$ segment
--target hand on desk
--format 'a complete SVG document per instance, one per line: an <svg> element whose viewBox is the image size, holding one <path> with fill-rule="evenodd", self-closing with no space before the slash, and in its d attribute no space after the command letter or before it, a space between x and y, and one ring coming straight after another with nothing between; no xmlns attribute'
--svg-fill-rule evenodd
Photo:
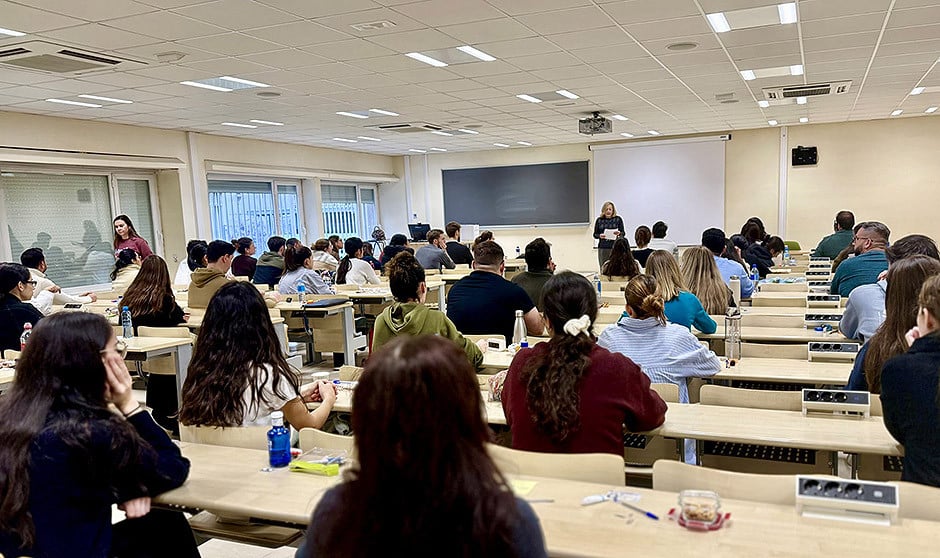
<svg viewBox="0 0 940 558"><path fill-rule="evenodd" d="M320 380L301 390L302 399L306 402L326 402L331 403L335 402L337 394L337 386L330 382L325 380Z"/></svg>

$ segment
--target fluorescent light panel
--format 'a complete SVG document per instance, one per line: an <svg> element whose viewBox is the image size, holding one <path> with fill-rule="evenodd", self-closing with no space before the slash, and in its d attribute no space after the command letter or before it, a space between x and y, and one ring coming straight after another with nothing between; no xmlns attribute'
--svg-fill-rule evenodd
<svg viewBox="0 0 940 558"><path fill-rule="evenodd" d="M468 129L459 129L458 131L468 134L477 135L479 134L479 132L474 130Z"/></svg>
<svg viewBox="0 0 940 558"><path fill-rule="evenodd" d="M769 101L765 100L761 100L757 102L760 108L768 108L770 105Z"/></svg>
<svg viewBox="0 0 940 558"><path fill-rule="evenodd" d="M891 112L891 116L898 116L902 114L903 112L903 110L901 109L897 109Z"/></svg>
<svg viewBox="0 0 940 558"><path fill-rule="evenodd" d="M426 150L416 149L410 149L407 151L411 152L420 153L426 153Z"/></svg>
<svg viewBox="0 0 940 558"><path fill-rule="evenodd" d="M353 139L335 137L334 136L333 140L336 141L348 143L358 143L358 141Z"/></svg>
<svg viewBox="0 0 940 558"><path fill-rule="evenodd" d="M474 57L486 62L495 61L496 58L469 45L465 45L456 48L459 50Z"/></svg>
<svg viewBox="0 0 940 558"><path fill-rule="evenodd" d="M438 131L432 131L431 133L438 135L445 136L450 136L454 135L448 132L442 131L436 130Z"/></svg>
<svg viewBox="0 0 940 558"><path fill-rule="evenodd" d="M557 90L556 92L557 94L572 100L581 98L579 96L566 90Z"/></svg>
<svg viewBox="0 0 940 558"><path fill-rule="evenodd" d="M284 123L272 121L261 120L255 119L250 119L249 122L266 125L278 126L282 126L285 124Z"/></svg>
<svg viewBox="0 0 940 558"><path fill-rule="evenodd" d="M445 152L448 150L441 148L431 147L433 148L430 148L431 151L441 152Z"/></svg>
<svg viewBox="0 0 940 558"><path fill-rule="evenodd" d="M534 103L540 103L543 101L542 100L527 94L517 94L516 97L523 100Z"/></svg>
<svg viewBox="0 0 940 558"><path fill-rule="evenodd" d="M705 15L710 25L715 33L722 33L730 31L731 28L726 18L724 13L720 12Z"/></svg>
<svg viewBox="0 0 940 558"><path fill-rule="evenodd" d="M937 106L933 106L928 108L925 110L925 113L930 114L935 112L939 109L938 108Z"/></svg>
<svg viewBox="0 0 940 558"><path fill-rule="evenodd" d="M655 130L648 130L648 134L656 136L660 135L660 132L659 132Z"/></svg>
<svg viewBox="0 0 940 558"><path fill-rule="evenodd" d="M778 123L778 121L776 120L768 120L768 124L771 126L776 126Z"/></svg>
<svg viewBox="0 0 940 558"><path fill-rule="evenodd" d="M615 114L610 117L612 118L619 121L626 121L629 119L628 118L619 114Z"/></svg>
<svg viewBox="0 0 940 558"><path fill-rule="evenodd" d="M803 75L804 71L803 67L800 63L796 65L791 65L790 68L790 74L794 76Z"/></svg>
<svg viewBox="0 0 940 558"><path fill-rule="evenodd" d="M755 71L751 70L741 70L741 75L744 80L749 81L756 79Z"/></svg>
<svg viewBox="0 0 940 558"><path fill-rule="evenodd" d="M229 81L247 86L249 88L257 87L264 88L270 87L270 85L262 83L231 76L223 76L218 79Z"/></svg>
<svg viewBox="0 0 940 558"><path fill-rule="evenodd" d="M807 117L802 117L799 119L800 123L807 123L809 122L809 118Z"/></svg>
<svg viewBox="0 0 940 558"><path fill-rule="evenodd" d="M373 109L369 109L369 111L375 113L387 116L399 116L399 113L394 112L381 109L377 109L371 108Z"/></svg>
<svg viewBox="0 0 940 558"><path fill-rule="evenodd" d="M382 141L381 139L372 137L364 136L357 136L358 139L360 139L368 141L378 142Z"/></svg>
<svg viewBox="0 0 940 558"><path fill-rule="evenodd" d="M492 144L495 146L505 148L510 146L508 144L498 143L496 143Z"/></svg>
<svg viewBox="0 0 940 558"><path fill-rule="evenodd" d="M53 98L46 99L47 102L69 105L84 107L89 108L101 108L103 105L97 104L80 102Z"/></svg>
<svg viewBox="0 0 940 558"><path fill-rule="evenodd" d="M6 35L14 37L18 37L25 36L26 33L4 28L0 28L0 35Z"/></svg>
<svg viewBox="0 0 940 558"><path fill-rule="evenodd" d="M351 112L343 111L339 111L334 114L350 117L361 119L366 119L369 117L366 115L364 115Z"/></svg>
<svg viewBox="0 0 940 558"><path fill-rule="evenodd" d="M224 122L220 125L226 126L244 128L252 129L256 129L258 127L254 125L232 122Z"/></svg>
<svg viewBox="0 0 940 558"><path fill-rule="evenodd" d="M85 94L82 94L77 97L88 99L114 103L127 104L132 104L133 101L114 98L105 97Z"/></svg>
<svg viewBox="0 0 940 558"><path fill-rule="evenodd" d="M516 143L520 145L527 146L532 146L532 143L523 141L517 141Z"/></svg>
<svg viewBox="0 0 940 558"><path fill-rule="evenodd" d="M620 134L620 135L624 137L630 138L634 137L634 135L630 133L624 132Z"/></svg>
<svg viewBox="0 0 940 558"><path fill-rule="evenodd" d="M910 95L918 95L924 92L925 88L924 86L917 86L919 87L915 87L911 90Z"/></svg>
<svg viewBox="0 0 940 558"><path fill-rule="evenodd" d="M804 70L802 64L795 64L795 65L766 68L741 70L741 75L744 80L749 81L762 78L788 76L794 76L803 75Z"/></svg>
<svg viewBox="0 0 940 558"><path fill-rule="evenodd" d="M433 58L417 52L405 53L406 57L407 56L418 61L431 65L435 67L445 67L449 64Z"/></svg>
<svg viewBox="0 0 940 558"><path fill-rule="evenodd" d="M798 19L797 7L795 2L788 2L775 5L771 5L712 13L705 16L715 33L722 33L734 30L756 28L780 24L784 25L796 23Z"/></svg>
<svg viewBox="0 0 940 558"><path fill-rule="evenodd" d="M778 4L777 6L779 21L781 25L791 24L796 23L798 19L796 3L790 3Z"/></svg>
<svg viewBox="0 0 940 558"><path fill-rule="evenodd" d="M806 96L801 96L796 98L796 100L797 104L802 105L807 104L808 100Z"/></svg>
<svg viewBox="0 0 940 558"><path fill-rule="evenodd" d="M224 92L230 92L234 90L229 88L193 81L183 81L179 83L181 84L194 87L202 88L215 91Z"/></svg>

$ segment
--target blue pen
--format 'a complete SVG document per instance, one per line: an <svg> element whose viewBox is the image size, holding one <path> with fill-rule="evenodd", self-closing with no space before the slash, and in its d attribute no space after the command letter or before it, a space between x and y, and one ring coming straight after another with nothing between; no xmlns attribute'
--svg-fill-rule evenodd
<svg viewBox="0 0 940 558"><path fill-rule="evenodd" d="M659 520L659 517L652 513L644 510L638 507L624 501L620 501L621 504L629 509L642 514L653 520Z"/></svg>
<svg viewBox="0 0 940 558"><path fill-rule="evenodd" d="M344 381L336 379L331 381L333 384L339 386L352 387L356 387L358 383L359 382L351 381Z"/></svg>

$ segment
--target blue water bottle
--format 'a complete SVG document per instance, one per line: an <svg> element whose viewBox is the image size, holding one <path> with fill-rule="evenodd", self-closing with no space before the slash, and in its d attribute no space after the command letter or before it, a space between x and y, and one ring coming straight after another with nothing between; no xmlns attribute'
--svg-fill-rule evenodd
<svg viewBox="0 0 940 558"><path fill-rule="evenodd" d="M760 278L758 269L756 265L752 265L750 269L750 277L752 281L759 281Z"/></svg>
<svg viewBox="0 0 940 558"><path fill-rule="evenodd" d="M271 413L272 428L267 432L269 459L270 466L276 468L288 466L291 459L290 448L290 432L288 428L284 426L283 416L283 412L279 411L275 411Z"/></svg>
<svg viewBox="0 0 940 558"><path fill-rule="evenodd" d="M134 337L134 333L132 321L131 313L128 306L123 306L121 312L121 322L123 329L123 337L126 339L130 339Z"/></svg>
<svg viewBox="0 0 940 558"><path fill-rule="evenodd" d="M790 263L790 252L789 247L785 244L783 253L784 265L789 265Z"/></svg>
<svg viewBox="0 0 940 558"><path fill-rule="evenodd" d="M302 304L306 302L306 289L305 284L301 282L297 286L297 290L299 301Z"/></svg>
<svg viewBox="0 0 940 558"><path fill-rule="evenodd" d="M598 296L600 296L602 292L602 285L601 281L600 276L596 276L595 279L595 285L597 292Z"/></svg>

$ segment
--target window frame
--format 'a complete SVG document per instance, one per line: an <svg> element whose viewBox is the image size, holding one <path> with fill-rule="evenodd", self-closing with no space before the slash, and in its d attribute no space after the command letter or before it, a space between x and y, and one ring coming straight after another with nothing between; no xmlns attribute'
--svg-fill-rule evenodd
<svg viewBox="0 0 940 558"><path fill-rule="evenodd" d="M303 244L308 244L307 238L308 230L306 225L303 198L303 185L300 179L250 175L210 173L206 177L206 186L208 192L210 181L246 182L258 182L267 183L273 199L272 205L274 214L275 235L284 236L281 228L280 205L278 187L285 186L296 188L298 209L298 217L300 225L300 239ZM210 213L209 218L209 226L213 238L221 238L216 235ZM262 243L268 240L263 238Z"/></svg>
<svg viewBox="0 0 940 558"><path fill-rule="evenodd" d="M372 230L364 230L365 223L365 214L362 199L362 190L371 190L373 193L373 202L375 206L376 224L380 225L378 218L381 213L378 188L379 184L373 183L346 182L336 180L326 181L321 180L321 191L324 186L349 187L355 187L355 191L357 210L357 222L360 238L365 241L372 241ZM324 226L324 238L327 232L325 229L326 221L322 208L323 204L322 193L321 194L321 204L319 217Z"/></svg>

